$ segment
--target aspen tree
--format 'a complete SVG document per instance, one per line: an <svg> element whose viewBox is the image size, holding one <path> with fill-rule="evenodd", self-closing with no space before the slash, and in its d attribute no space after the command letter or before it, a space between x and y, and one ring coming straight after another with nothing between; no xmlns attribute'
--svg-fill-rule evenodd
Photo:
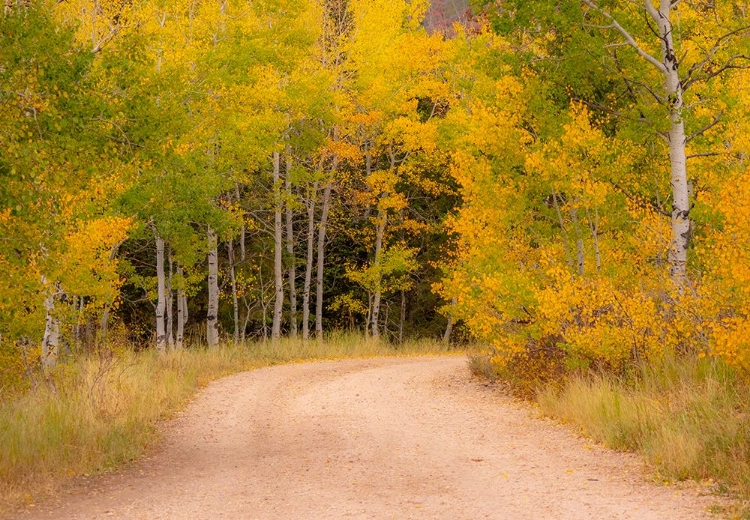
<svg viewBox="0 0 750 520"><path fill-rule="evenodd" d="M284 298L282 254L283 246L282 207L280 173L280 156L279 152L273 152L273 187L274 213L274 276L275 288L274 309L272 327L272 339L275 341L279 339L281 334L281 324Z"/></svg>

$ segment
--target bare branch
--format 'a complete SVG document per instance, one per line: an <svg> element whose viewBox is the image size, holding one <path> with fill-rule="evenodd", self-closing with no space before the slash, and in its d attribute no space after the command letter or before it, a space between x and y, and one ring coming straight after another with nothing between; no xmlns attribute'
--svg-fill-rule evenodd
<svg viewBox="0 0 750 520"><path fill-rule="evenodd" d="M618 42L620 43L609 44L604 46L605 49L611 48L620 47L630 46L630 44L626 42Z"/></svg>
<svg viewBox="0 0 750 520"><path fill-rule="evenodd" d="M704 153L691 154L686 156L686 160L703 157L719 156L724 155L724 154L716 152L702 152Z"/></svg>
<svg viewBox="0 0 750 520"><path fill-rule="evenodd" d="M688 143L697 137L703 134L719 123L724 112L720 112L714 117L713 121L691 135L687 137L685 142Z"/></svg>
<svg viewBox="0 0 750 520"><path fill-rule="evenodd" d="M621 26L617 20L610 14L602 9L591 0L582 0L582 2L590 8L598 12L603 16L612 22L613 27L623 36L629 45L635 49L638 54L664 74L667 74L668 72L664 64L647 52L641 48L627 30ZM645 0L645 4L649 6L651 1ZM651 7L652 11L654 9L652 5Z"/></svg>
<svg viewBox="0 0 750 520"><path fill-rule="evenodd" d="M623 78L626 83L630 89L630 84L636 85L636 86L640 87L648 92L658 103L663 104L667 103L667 99L663 96L654 91L650 86L644 83L634 80L626 78Z"/></svg>
<svg viewBox="0 0 750 520"><path fill-rule="evenodd" d="M750 69L750 56L742 55L734 55L721 67L702 76L696 76L691 78L684 82L682 88L685 92L689 87L698 82L704 82L722 74L727 70L734 69ZM747 64L735 64L739 60L744 60L748 62Z"/></svg>
<svg viewBox="0 0 750 520"><path fill-rule="evenodd" d="M683 82L683 90L686 90L684 85L689 84L699 80L690 81L692 74L705 66L713 57L725 41L742 32L750 30L750 26L744 26L725 34L716 39L715 43L709 51L706 51L706 55L704 59L690 67ZM730 58L730 61L738 57L740 55Z"/></svg>

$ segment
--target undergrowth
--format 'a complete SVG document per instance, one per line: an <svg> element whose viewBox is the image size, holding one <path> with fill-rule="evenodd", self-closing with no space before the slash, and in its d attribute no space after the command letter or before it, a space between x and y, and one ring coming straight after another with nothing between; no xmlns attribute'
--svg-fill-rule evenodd
<svg viewBox="0 0 750 520"><path fill-rule="evenodd" d="M0 406L0 512L33 502L56 491L70 477L100 473L117 467L136 458L156 439L158 423L180 409L197 389L214 379L248 369L303 360L446 353L445 347L436 342L410 342L399 347L353 335L333 335L323 342L282 340L276 343L256 343L240 346L225 346L215 349L188 349L160 355L150 350L138 353L125 349L77 357L62 364L33 389L11 397L5 396Z"/></svg>
<svg viewBox="0 0 750 520"><path fill-rule="evenodd" d="M515 393L537 400L542 412L572 426L583 434L612 448L640 452L653 465L660 479L673 481L690 479L708 484L714 492L727 492L739 500L737 517L750 518L748 503L750 496L750 384L718 358L683 357L642 365L625 375L602 371L561 372L559 363L545 364L533 359L505 368L494 366L489 357L475 356L470 365L475 374L498 378L510 385ZM532 371L538 365L542 367L539 373Z"/></svg>

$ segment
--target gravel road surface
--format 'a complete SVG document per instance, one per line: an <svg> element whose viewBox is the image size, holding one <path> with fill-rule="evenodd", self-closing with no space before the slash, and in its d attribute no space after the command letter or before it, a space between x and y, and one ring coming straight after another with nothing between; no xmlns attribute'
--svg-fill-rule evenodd
<svg viewBox="0 0 750 520"><path fill-rule="evenodd" d="M88 479L54 500L19 513L19 518L60 519L118 518L127 519L331 519L345 518L382 519L680 519L707 518L711 497L700 496L697 485L665 486L648 482L648 472L635 456L613 452L592 444L550 420L537 418L532 408L469 378L464 357L420 357L330 361L271 367L243 373L214 382L197 395L186 411L164 426L164 440L147 458L116 474Z"/></svg>

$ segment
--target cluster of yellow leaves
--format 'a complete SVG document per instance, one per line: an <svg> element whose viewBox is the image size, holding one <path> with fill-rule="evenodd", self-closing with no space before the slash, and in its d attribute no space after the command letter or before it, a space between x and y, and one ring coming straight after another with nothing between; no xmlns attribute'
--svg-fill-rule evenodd
<svg viewBox="0 0 750 520"><path fill-rule="evenodd" d="M75 295L93 298L100 304L112 304L118 295L121 280L117 270L119 262L114 251L125 239L134 222L130 218L114 217L106 217L82 222L66 237L66 251L60 260L61 270L57 278L65 289Z"/></svg>

